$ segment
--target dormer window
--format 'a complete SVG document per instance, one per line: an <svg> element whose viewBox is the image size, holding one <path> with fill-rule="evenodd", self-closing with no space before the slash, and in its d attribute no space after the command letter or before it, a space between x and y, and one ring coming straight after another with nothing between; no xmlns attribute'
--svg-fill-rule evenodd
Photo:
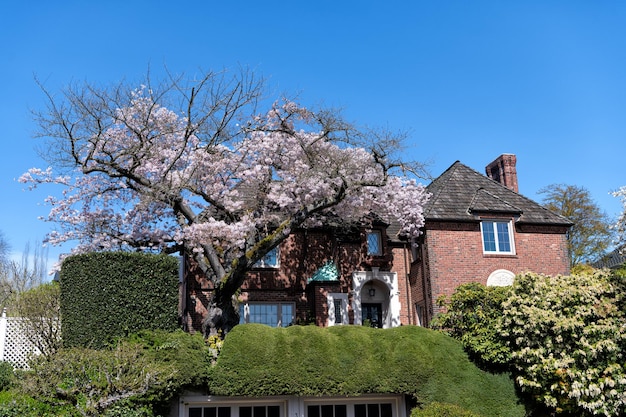
<svg viewBox="0 0 626 417"><path fill-rule="evenodd" d="M279 264L278 259L279 261L279 252L278 247L274 247L276 248L271 249L268 253L263 256L263 258L253 265L256 268L278 268Z"/></svg>
<svg viewBox="0 0 626 417"><path fill-rule="evenodd" d="M366 235L367 243L367 254L371 256L382 256L382 236L380 231L368 231Z"/></svg>
<svg viewBox="0 0 626 417"><path fill-rule="evenodd" d="M515 254L512 229L512 225L510 221L483 220L481 223L481 231L483 243L483 250L485 254L505 254L510 255Z"/></svg>

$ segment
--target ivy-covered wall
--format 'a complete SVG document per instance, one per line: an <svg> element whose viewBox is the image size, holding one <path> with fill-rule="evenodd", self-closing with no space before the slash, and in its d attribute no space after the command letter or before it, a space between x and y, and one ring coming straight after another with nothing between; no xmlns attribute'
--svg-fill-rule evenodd
<svg viewBox="0 0 626 417"><path fill-rule="evenodd" d="M142 330L160 330L172 331L178 327L178 259L172 256L119 252L105 252L73 256L64 260L60 274L61 294L61 316L63 347L87 347L98 348L104 346L115 338Z"/></svg>

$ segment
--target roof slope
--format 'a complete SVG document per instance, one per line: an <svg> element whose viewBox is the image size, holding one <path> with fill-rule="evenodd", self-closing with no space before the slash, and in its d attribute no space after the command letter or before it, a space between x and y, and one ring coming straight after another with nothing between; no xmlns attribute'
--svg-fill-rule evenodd
<svg viewBox="0 0 626 417"><path fill-rule="evenodd" d="M457 221L476 221L475 213L507 213L520 216L517 223L569 226L573 224L564 217L550 211L539 204L517 193L457 161L442 174L426 187L432 195L427 204L424 212L426 220Z"/></svg>

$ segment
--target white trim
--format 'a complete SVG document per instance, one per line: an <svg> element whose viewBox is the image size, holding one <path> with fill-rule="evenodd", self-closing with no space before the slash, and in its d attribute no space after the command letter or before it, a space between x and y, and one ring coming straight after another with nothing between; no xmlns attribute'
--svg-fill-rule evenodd
<svg viewBox="0 0 626 417"><path fill-rule="evenodd" d="M483 254L491 254L512 255L516 254L514 238L513 228L513 224L511 220L495 219L482 219L480 223L481 238L483 250ZM495 226L496 223L505 223L509 226L507 228L509 239L510 251L500 251L499 248L498 234L497 229ZM485 249L484 232L484 224L490 224L493 229L493 231L495 242L495 251L489 251Z"/></svg>
<svg viewBox="0 0 626 417"><path fill-rule="evenodd" d="M338 325L349 324L348 311L348 294L342 293L328 293L327 296L328 320L328 326ZM341 316L338 320L335 316L335 311L334 304L335 300L341 300Z"/></svg>
<svg viewBox="0 0 626 417"><path fill-rule="evenodd" d="M401 312L400 295L398 284L397 273L393 272L383 272L374 267L371 271L355 271L352 275L353 294L352 309L354 313L354 325L362 325L361 310L361 294L366 283L373 281L381 285L385 286L388 291L388 297L383 306L383 328L387 328L400 326L400 310Z"/></svg>
<svg viewBox="0 0 626 417"><path fill-rule="evenodd" d="M407 417L405 397L401 395L387 394L367 394L356 397L307 397L287 396L265 397L254 398L250 397L231 397L211 396L189 393L180 398L178 409L178 417L188 417L188 407L223 406L231 406L231 417L239 417L238 406L249 406L260 405L264 406L277 405L281 407L281 416L307 416L307 406L312 405L326 405L331 404L336 405L343 404L350 405L359 404L392 403L392 416L397 417ZM355 417L353 407L347 407L347 417Z"/></svg>

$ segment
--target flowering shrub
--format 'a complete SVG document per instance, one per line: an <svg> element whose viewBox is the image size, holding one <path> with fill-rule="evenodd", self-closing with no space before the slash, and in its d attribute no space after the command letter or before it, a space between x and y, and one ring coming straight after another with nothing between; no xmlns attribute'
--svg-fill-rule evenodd
<svg viewBox="0 0 626 417"><path fill-rule="evenodd" d="M616 416L626 414L626 374L624 353L626 345L626 319L623 307L625 285L622 276L602 271L585 274L551 277L530 273L523 274L516 277L511 296L503 304L502 320L496 326L511 348L513 364L517 372L516 381L523 391L529 393L539 402L559 412L574 413L578 415L593 415Z"/></svg>
<svg viewBox="0 0 626 417"><path fill-rule="evenodd" d="M224 342L220 331L218 334L209 336L206 341L211 359L211 364L215 364L223 346Z"/></svg>

